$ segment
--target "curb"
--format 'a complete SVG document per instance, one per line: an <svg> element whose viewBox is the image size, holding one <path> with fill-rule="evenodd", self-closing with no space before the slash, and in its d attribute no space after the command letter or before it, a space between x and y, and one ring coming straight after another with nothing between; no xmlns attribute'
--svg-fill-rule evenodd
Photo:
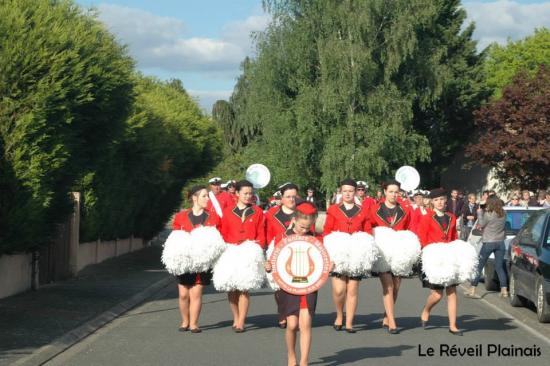
<svg viewBox="0 0 550 366"><path fill-rule="evenodd" d="M42 365L90 335L124 313L130 310L148 298L152 296L174 281L173 276L167 276L134 295L128 299L118 304L53 341L53 342L38 349L31 354L14 362L12 365L33 366Z"/></svg>
<svg viewBox="0 0 550 366"><path fill-rule="evenodd" d="M535 329L521 321L516 317L494 304L483 298L475 300L480 301L495 311L507 317L513 321L519 327L523 329L550 346L550 338L549 338ZM461 284L460 286L464 291L468 289Z"/></svg>

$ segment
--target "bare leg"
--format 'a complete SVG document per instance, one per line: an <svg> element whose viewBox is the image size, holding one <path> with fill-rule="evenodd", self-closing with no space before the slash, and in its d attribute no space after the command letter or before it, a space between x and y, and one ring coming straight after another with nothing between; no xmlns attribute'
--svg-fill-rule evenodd
<svg viewBox="0 0 550 366"><path fill-rule="evenodd" d="M239 292L238 299L238 318L237 327L240 328L244 329L244 327L248 310L249 306L249 300L250 296L248 292Z"/></svg>
<svg viewBox="0 0 550 366"><path fill-rule="evenodd" d="M343 325L343 309L345 301L346 296L346 292L347 282L346 284L347 277L340 278L332 277L332 295L333 299L336 309L336 318L334 324L337 325Z"/></svg>
<svg viewBox="0 0 550 366"><path fill-rule="evenodd" d="M426 303L423 309L422 308L421 319L424 321L428 321L432 308L438 303L439 303L441 299L443 294L443 290L434 290L432 289L426 301Z"/></svg>
<svg viewBox="0 0 550 366"><path fill-rule="evenodd" d="M401 277L397 276L392 276L393 284L393 299L395 305L397 299L401 283Z"/></svg>
<svg viewBox="0 0 550 366"><path fill-rule="evenodd" d="M274 297L277 305L277 309L279 310L280 304L280 294L281 290L277 290L276 292L275 290ZM286 323L286 316L283 314L279 313L278 316L278 318L279 324L283 324Z"/></svg>
<svg viewBox="0 0 550 366"><path fill-rule="evenodd" d="M294 366L296 363L296 351L295 353L296 336L298 329L298 317L294 315L287 316L287 326L286 330L285 335L286 344L287 348L288 366Z"/></svg>
<svg viewBox="0 0 550 366"><path fill-rule="evenodd" d="M198 321L200 314L202 306L202 301L203 285L197 284L190 289L190 328L193 329L198 328Z"/></svg>
<svg viewBox="0 0 550 366"><path fill-rule="evenodd" d="M233 325L234 327L238 325L239 312L238 305L238 291L230 291L232 292L228 292L228 299L230 307L233 317Z"/></svg>
<svg viewBox="0 0 550 366"><path fill-rule="evenodd" d="M311 344L312 336L311 327L312 329L312 318L310 313L308 309L300 309L299 318L300 340L300 366L307 366Z"/></svg>
<svg viewBox="0 0 550 366"><path fill-rule="evenodd" d="M184 286L185 285L178 284L179 299L178 297L179 308L182 320L181 327L188 327L190 323L189 308L189 291L188 287Z"/></svg>
<svg viewBox="0 0 550 366"><path fill-rule="evenodd" d="M394 283L391 273L380 273L379 276L382 285L383 293L383 300L385 311L384 324L387 324L390 329L394 329L397 328L395 321L394 314L394 297L393 299L394 291L393 285Z"/></svg>
<svg viewBox="0 0 550 366"><path fill-rule="evenodd" d="M357 308L358 298L358 291L359 281L350 279L347 284L346 299L346 328L350 329L353 328L353 322L355 314Z"/></svg>
<svg viewBox="0 0 550 366"><path fill-rule="evenodd" d="M457 287L453 286L452 287L448 287L446 290L447 298L448 312L449 322L449 329L453 331L458 331L457 324L456 326L457 310L457 301L456 288Z"/></svg>

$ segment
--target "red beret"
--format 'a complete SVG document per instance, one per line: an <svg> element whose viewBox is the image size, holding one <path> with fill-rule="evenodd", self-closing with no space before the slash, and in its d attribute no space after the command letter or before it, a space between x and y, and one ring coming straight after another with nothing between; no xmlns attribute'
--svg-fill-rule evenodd
<svg viewBox="0 0 550 366"><path fill-rule="evenodd" d="M317 209L312 203L305 201L302 202L296 205L296 210L305 215L313 215L317 214Z"/></svg>

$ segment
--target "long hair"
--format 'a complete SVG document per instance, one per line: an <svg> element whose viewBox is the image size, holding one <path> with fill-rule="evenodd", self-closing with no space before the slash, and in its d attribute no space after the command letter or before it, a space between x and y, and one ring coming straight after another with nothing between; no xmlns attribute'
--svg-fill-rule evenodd
<svg viewBox="0 0 550 366"><path fill-rule="evenodd" d="M487 200L487 204L486 211L489 212L494 212L496 213L498 217L504 217L505 215L503 208L503 201L497 197L493 196L490 196Z"/></svg>

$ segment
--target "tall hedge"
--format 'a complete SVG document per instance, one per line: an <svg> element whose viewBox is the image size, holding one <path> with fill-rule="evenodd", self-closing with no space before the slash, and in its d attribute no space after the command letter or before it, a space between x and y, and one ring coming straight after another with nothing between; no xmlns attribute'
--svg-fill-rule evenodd
<svg viewBox="0 0 550 366"><path fill-rule="evenodd" d="M114 146L106 157L103 168L85 181L82 229L82 240L93 240L97 238L110 239L125 237L132 233L147 238L157 233L181 202L181 187L191 178L207 172L219 160L221 152L221 136L219 131L211 120L205 116L179 83L158 81L152 78L138 77L136 81L136 99L132 113L125 126L124 138Z"/></svg>
<svg viewBox="0 0 550 366"><path fill-rule="evenodd" d="M196 103L185 91L180 81L163 82L136 74L133 61L92 12L84 11L69 0L1 0L0 5L0 254L30 250L51 242L57 224L65 221L72 208L69 196L70 191L83 192L81 231L81 240L109 239L126 237L132 234L146 238L153 236L161 228L180 201L181 188L188 179L205 173L220 159L221 137L218 128L201 112Z"/></svg>
<svg viewBox="0 0 550 366"><path fill-rule="evenodd" d="M2 142L0 180L2 187L0 217L0 252L29 249L48 242L55 229L55 223L63 221L71 208L68 197L76 182L87 172L96 169L99 156L97 152L102 150L121 134L133 99L131 78L134 62L101 23L70 1L54 0L2 0L0 4L0 136Z"/></svg>

